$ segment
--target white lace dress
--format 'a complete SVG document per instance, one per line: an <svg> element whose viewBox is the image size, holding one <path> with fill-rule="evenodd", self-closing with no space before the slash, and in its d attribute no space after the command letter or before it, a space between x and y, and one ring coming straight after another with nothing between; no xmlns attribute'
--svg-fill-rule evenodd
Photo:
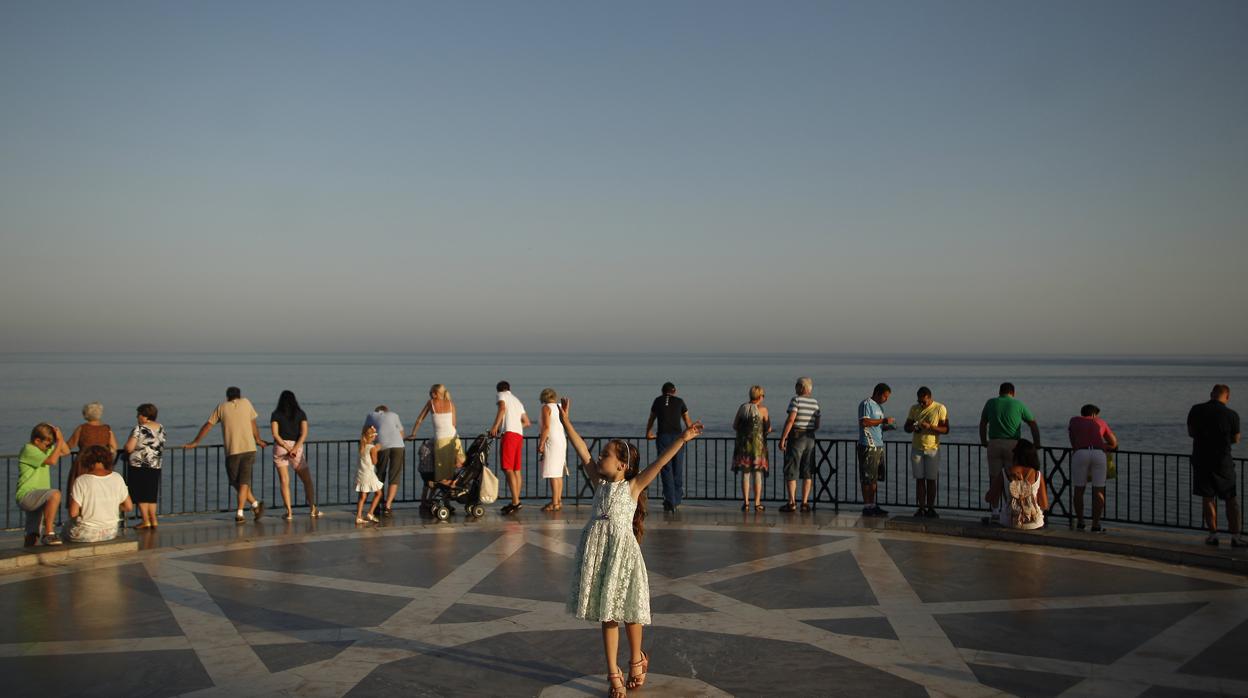
<svg viewBox="0 0 1248 698"><path fill-rule="evenodd" d="M572 582L566 609L578 618L595 621L613 621L643 624L651 623L648 575L638 542L632 531L632 522L637 503L632 495L628 481L611 482L599 480L595 494L591 517L582 532L577 548Z"/></svg>

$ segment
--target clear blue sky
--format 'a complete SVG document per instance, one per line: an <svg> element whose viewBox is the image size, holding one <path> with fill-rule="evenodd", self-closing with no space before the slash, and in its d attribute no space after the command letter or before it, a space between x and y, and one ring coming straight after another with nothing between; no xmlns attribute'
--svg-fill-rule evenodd
<svg viewBox="0 0 1248 698"><path fill-rule="evenodd" d="M1242 354L1248 343L1248 3L1242 2L446 2L6 2L0 11L0 350L585 350L994 352Z"/></svg>

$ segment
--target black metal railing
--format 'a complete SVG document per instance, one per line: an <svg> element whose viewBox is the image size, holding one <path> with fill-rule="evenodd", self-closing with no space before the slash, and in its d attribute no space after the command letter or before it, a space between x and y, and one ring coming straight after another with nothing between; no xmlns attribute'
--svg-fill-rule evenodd
<svg viewBox="0 0 1248 698"><path fill-rule="evenodd" d="M1200 499L1192 496L1190 459L1186 454L1116 451L1117 478L1107 482L1106 521L1177 528L1199 528L1201 523ZM225 478L225 451L220 445L165 450L158 508L161 515L218 512L234 509L235 497ZM979 444L943 443L940 449L937 507L948 510L981 511L987 508L983 498L989 484L985 451ZM734 440L729 437L702 437L686 446L685 498L695 500L738 500L741 496L741 478L731 468ZM862 503L853 440L817 439L813 499L819 507ZM354 475L358 458L355 440L310 441L305 445L319 504L354 504ZM877 502L886 507L916 507L908 440L886 442L887 478L879 483ZM1046 446L1042 450L1042 465L1050 497L1049 517L1073 518L1073 485L1070 474L1071 450ZM280 488L269 448L258 452L253 478L256 495L272 507L281 505ZM14 500L18 477L18 456L0 456L0 465L4 470L3 528L21 528L24 516ZM549 499L550 483L540 478L536 436L524 441L523 498ZM763 499L770 503L787 499L783 474L783 455L775 438L767 441L771 470L763 485ZM418 441L406 448L406 462L396 502L419 501L423 485L416 464ZM564 485L564 498L571 503L592 499L592 487L569 448L569 473ZM624 438L639 449L644 464L658 456L655 442L635 437L588 437L585 441L595 455L610 438ZM51 473L54 485L63 490L70 457L64 457ZM298 507L306 506L302 482L290 473L292 503ZM508 498L495 447L489 457L490 468L500 475L500 501ZM1239 489L1245 486L1245 459L1236 459ZM657 479L648 492L652 499L661 498L661 485ZM1090 488L1084 506L1091 507Z"/></svg>

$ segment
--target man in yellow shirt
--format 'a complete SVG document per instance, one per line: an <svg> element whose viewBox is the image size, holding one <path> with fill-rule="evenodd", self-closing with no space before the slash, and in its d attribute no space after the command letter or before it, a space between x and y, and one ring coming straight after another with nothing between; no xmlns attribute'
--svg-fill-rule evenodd
<svg viewBox="0 0 1248 698"><path fill-rule="evenodd" d="M263 514L264 504L253 496L251 484L257 446L263 448L269 445L261 439L256 421L257 413L248 399L242 397L238 387L228 387L225 401L219 404L203 425L194 439L182 447L186 449L194 448L204 438L214 425L220 421L226 455L226 469L231 487L238 492L238 507L235 518L236 523L245 522L243 508L245 503L250 503L253 509L254 519L259 520Z"/></svg>
<svg viewBox="0 0 1248 698"><path fill-rule="evenodd" d="M939 518L934 508L939 467L939 436L949 432L947 409L943 404L934 401L931 390L925 386L917 390L917 403L910 408L904 427L905 432L912 433L912 468L916 482L916 500L919 506L914 516L918 518Z"/></svg>

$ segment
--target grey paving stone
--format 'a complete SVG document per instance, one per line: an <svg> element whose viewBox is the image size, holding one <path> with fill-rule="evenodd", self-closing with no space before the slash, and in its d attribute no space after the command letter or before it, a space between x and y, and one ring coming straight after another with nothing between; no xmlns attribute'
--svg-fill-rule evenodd
<svg viewBox="0 0 1248 698"><path fill-rule="evenodd" d="M357 592L220 576L200 573L195 576L227 617L240 631L263 630L299 630L342 627L368 627L378 625L409 603L410 599Z"/></svg>
<svg viewBox="0 0 1248 698"><path fill-rule="evenodd" d="M80 696L106 698L125 696L129 698L163 698L212 687L213 683L193 650L155 651L78 654L70 658L54 655L0 658L0 673L4 678L4 695L11 696Z"/></svg>
<svg viewBox="0 0 1248 698"><path fill-rule="evenodd" d="M434 620L432 624L450 624L489 621L518 615L526 612L520 610L463 603L456 603L447 609Z"/></svg>
<svg viewBox="0 0 1248 698"><path fill-rule="evenodd" d="M955 647L1102 664L1114 662L1160 632L1202 607L1203 603L1159 605L953 614L939 614L934 616Z"/></svg>
<svg viewBox="0 0 1248 698"><path fill-rule="evenodd" d="M894 640L898 638L888 619L884 617L866 618L832 619L807 620L803 621L809 625L840 634Z"/></svg>
<svg viewBox="0 0 1248 698"><path fill-rule="evenodd" d="M651 613L696 613L713 612L713 609L707 607L684 598L670 594L665 594L651 598Z"/></svg>
<svg viewBox="0 0 1248 698"><path fill-rule="evenodd" d="M251 648L270 671L274 673L301 666L330 659L353 644L350 640L343 642L314 642L268 645L256 645Z"/></svg>
<svg viewBox="0 0 1248 698"><path fill-rule="evenodd" d="M875 605L877 600L851 553L844 551L712 584L708 588L736 599L768 609Z"/></svg>
<svg viewBox="0 0 1248 698"><path fill-rule="evenodd" d="M569 592L573 563L571 559L542 547L526 544L502 563L488 576L471 590L476 593L500 595L533 600L561 602L566 601Z"/></svg>
<svg viewBox="0 0 1248 698"><path fill-rule="evenodd" d="M498 538L499 532L457 532L450 534L417 534L401 536L365 537L346 540L302 542L276 546L245 548L189 557L191 561L209 564L234 566L427 588L432 586Z"/></svg>
<svg viewBox="0 0 1248 698"><path fill-rule="evenodd" d="M1228 695L1224 693L1217 693L1178 688L1158 686L1154 686L1139 695L1142 698L1213 698Z"/></svg>
<svg viewBox="0 0 1248 698"><path fill-rule="evenodd" d="M978 680L984 685L1001 690L1022 698L1051 698L1059 695L1071 687L1081 682L1082 678L1052 673L974 664L967 664Z"/></svg>
<svg viewBox="0 0 1248 698"><path fill-rule="evenodd" d="M140 563L86 570L78 573L51 575L0 586L0 617L18 621L0 623L0 644L62 640L94 640L182 635L182 630L170 612L157 587Z"/></svg>
<svg viewBox="0 0 1248 698"><path fill-rule="evenodd" d="M1185 576L1133 569L1111 564L1051 556L1039 556L1023 551L1010 551L915 541L883 540L882 544L922 600L927 603L993 599L1030 598L1207 590L1236 588L1229 585Z"/></svg>
<svg viewBox="0 0 1248 698"><path fill-rule="evenodd" d="M1245 681L1248 681L1248 662L1244 661L1245 648L1248 648L1248 622L1241 624L1218 640L1201 653L1181 667L1179 671L1184 673Z"/></svg>

